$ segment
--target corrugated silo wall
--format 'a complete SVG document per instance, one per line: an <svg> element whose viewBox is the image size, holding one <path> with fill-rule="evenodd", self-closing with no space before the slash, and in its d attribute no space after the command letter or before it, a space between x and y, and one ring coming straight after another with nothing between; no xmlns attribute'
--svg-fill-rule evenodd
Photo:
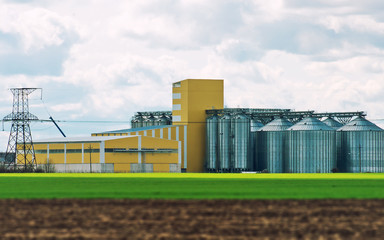
<svg viewBox="0 0 384 240"><path fill-rule="evenodd" d="M353 173L364 172L371 172L375 173L384 172L384 133L381 131L341 131L337 133L337 137L339 142L338 149L338 167L341 172L349 172Z"/></svg>
<svg viewBox="0 0 384 240"><path fill-rule="evenodd" d="M219 137L218 130L218 118L217 116L213 116L209 118L207 118L206 125L207 132L206 149L207 153L206 154L206 170L209 172L215 172L218 168L218 135Z"/></svg>
<svg viewBox="0 0 384 240"><path fill-rule="evenodd" d="M330 131L288 131L287 135L286 154L285 172L292 173L328 173L332 171L332 169L336 168L336 135L335 131Z"/></svg>
<svg viewBox="0 0 384 240"><path fill-rule="evenodd" d="M219 164L219 171L222 172L226 172L230 171L231 146L231 121L229 117L230 116L222 116L218 121L218 132L219 136L218 138L219 144L218 148Z"/></svg>
<svg viewBox="0 0 384 240"><path fill-rule="evenodd" d="M284 173L284 158L285 146L286 142L285 140L287 132L285 131L258 131L259 152L260 152L258 160L259 160L259 169L257 170L262 170L266 169L269 173Z"/></svg>
<svg viewBox="0 0 384 240"><path fill-rule="evenodd" d="M247 171L251 170L250 167L249 157L250 135L250 122L249 118L244 115L237 115L231 119L232 139L232 156L233 156L231 160L233 161L231 165L232 171L236 172Z"/></svg>

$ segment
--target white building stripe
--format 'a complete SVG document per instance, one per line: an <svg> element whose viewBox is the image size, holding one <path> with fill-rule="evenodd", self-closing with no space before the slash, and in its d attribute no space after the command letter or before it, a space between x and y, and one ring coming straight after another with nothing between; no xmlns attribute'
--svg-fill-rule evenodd
<svg viewBox="0 0 384 240"><path fill-rule="evenodd" d="M177 126L176 129L176 140L179 141L179 126Z"/></svg>
<svg viewBox="0 0 384 240"><path fill-rule="evenodd" d="M172 130L171 126L169 129L168 127L168 139L171 140L171 128Z"/></svg>
<svg viewBox="0 0 384 240"><path fill-rule="evenodd" d="M147 136L147 131L144 131L144 136Z"/></svg>
<svg viewBox="0 0 384 240"><path fill-rule="evenodd" d="M181 146L182 148L182 143L180 140L178 143L178 163L181 168L181 161L182 155L182 151Z"/></svg>
<svg viewBox="0 0 384 240"><path fill-rule="evenodd" d="M152 130L152 137L155 137L155 130Z"/></svg>
<svg viewBox="0 0 384 240"><path fill-rule="evenodd" d="M99 151L100 159L100 164L104 164L105 162L105 141L101 141L100 144L100 153Z"/></svg>
<svg viewBox="0 0 384 240"><path fill-rule="evenodd" d="M184 129L184 168L187 168L187 127L185 124Z"/></svg>
<svg viewBox="0 0 384 240"><path fill-rule="evenodd" d="M160 138L163 138L163 128L161 128L160 131Z"/></svg>

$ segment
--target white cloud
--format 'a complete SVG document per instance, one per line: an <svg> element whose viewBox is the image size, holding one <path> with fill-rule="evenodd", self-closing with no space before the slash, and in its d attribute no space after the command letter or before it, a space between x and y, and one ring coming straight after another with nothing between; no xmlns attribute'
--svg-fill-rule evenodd
<svg viewBox="0 0 384 240"><path fill-rule="evenodd" d="M375 20L372 16L366 15L351 15L349 16L328 16L322 19L321 19L320 23L327 27L327 28L331 29L337 33L341 32L346 28L359 32L364 33L375 33L380 35L384 34L384 22L379 22Z"/></svg>
<svg viewBox="0 0 384 240"><path fill-rule="evenodd" d="M24 6L14 5L3 5L0 6L0 31L6 34L13 34L19 36L21 40L24 52L29 53L34 51L38 51L48 46L57 46L62 45L68 36L68 33L77 31L76 30L74 23L68 18L60 16L53 12L43 8L28 8Z"/></svg>

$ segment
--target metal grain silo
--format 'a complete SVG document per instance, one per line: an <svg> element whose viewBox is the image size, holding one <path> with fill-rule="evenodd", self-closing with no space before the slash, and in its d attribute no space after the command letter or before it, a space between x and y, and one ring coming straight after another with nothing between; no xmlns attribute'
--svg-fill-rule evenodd
<svg viewBox="0 0 384 240"><path fill-rule="evenodd" d="M233 116L231 120L231 125L232 133L233 137L232 146L233 155L231 167L232 171L237 172L246 171L251 169L250 156L249 145L250 147L250 118L243 114L238 114Z"/></svg>
<svg viewBox="0 0 384 240"><path fill-rule="evenodd" d="M153 115L149 115L151 116L147 116L144 120L143 123L143 127L149 126L153 126L155 121L155 117Z"/></svg>
<svg viewBox="0 0 384 240"><path fill-rule="evenodd" d="M334 119L330 117L327 117L326 119L322 121L324 123L332 128L336 130L343 126L344 125Z"/></svg>
<svg viewBox="0 0 384 240"><path fill-rule="evenodd" d="M255 132L257 131L264 126L262 122L256 118L251 118L250 123L250 130L251 132Z"/></svg>
<svg viewBox="0 0 384 240"><path fill-rule="evenodd" d="M384 131L373 123L361 117L358 117L337 130L337 138L340 142L338 152L339 150L339 162L338 167L341 172L350 172L354 173L363 172L384 172Z"/></svg>
<svg viewBox="0 0 384 240"><path fill-rule="evenodd" d="M207 143L206 150L206 167L208 172L216 172L219 166L218 155L218 141L219 137L218 130L218 122L219 118L216 114L206 119L206 145Z"/></svg>
<svg viewBox="0 0 384 240"><path fill-rule="evenodd" d="M132 120L131 123L131 128L138 128L143 127L143 120L144 120L142 116L140 115L135 115Z"/></svg>
<svg viewBox="0 0 384 240"><path fill-rule="evenodd" d="M222 172L229 172L230 170L231 148L232 143L231 124L231 116L227 114L226 114L221 117L220 117L218 121L218 125L219 137L218 136L219 144L219 171Z"/></svg>
<svg viewBox="0 0 384 240"><path fill-rule="evenodd" d="M164 115L160 115L162 116L158 116L154 121L154 125L168 125L168 118Z"/></svg>
<svg viewBox="0 0 384 240"><path fill-rule="evenodd" d="M285 171L292 173L328 173L332 171L332 169L336 168L336 131L316 118L308 117L287 129L287 137L286 154Z"/></svg>
<svg viewBox="0 0 384 240"><path fill-rule="evenodd" d="M285 148L286 130L292 126L293 124L284 118L280 118L274 120L258 130L259 156L258 163L259 161L259 168L262 170L266 169L270 173L284 173L284 154Z"/></svg>
<svg viewBox="0 0 384 240"><path fill-rule="evenodd" d="M261 170L258 164L259 154L258 134L258 132L257 131L264 126L260 120L256 118L252 118L250 121L250 156L251 170Z"/></svg>

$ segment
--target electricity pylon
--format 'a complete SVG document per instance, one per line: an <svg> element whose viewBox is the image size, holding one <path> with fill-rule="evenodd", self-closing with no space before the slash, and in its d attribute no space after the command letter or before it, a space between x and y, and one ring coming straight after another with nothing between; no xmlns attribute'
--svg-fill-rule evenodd
<svg viewBox="0 0 384 240"><path fill-rule="evenodd" d="M13 93L13 108L12 113L3 118L3 121L12 121L12 124L7 148L5 156L5 164L9 167L13 165L15 169L24 167L24 170L36 168L35 154L30 126L30 121L39 119L34 115L29 113L28 96L38 88L13 88L9 90Z"/></svg>

